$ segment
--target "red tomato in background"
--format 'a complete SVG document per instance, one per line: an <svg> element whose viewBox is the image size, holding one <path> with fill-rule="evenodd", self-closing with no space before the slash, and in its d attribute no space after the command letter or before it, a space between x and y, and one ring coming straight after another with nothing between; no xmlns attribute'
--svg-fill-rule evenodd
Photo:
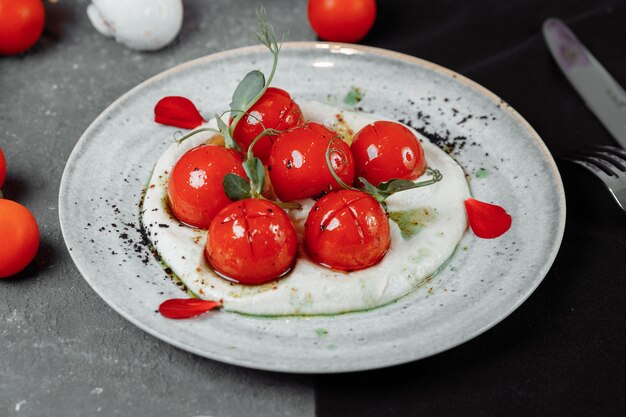
<svg viewBox="0 0 626 417"><path fill-rule="evenodd" d="M213 268L226 277L247 285L258 285L274 280L289 271L295 263L297 252L297 236L294 228L285 212L275 204L267 200L255 199L245 199L230 204L216 215L210 226L205 251L206 258Z"/></svg>
<svg viewBox="0 0 626 417"><path fill-rule="evenodd" d="M373 25L376 17L376 4L375 0L309 0L308 5L308 20L313 29L321 39L329 41L355 43L362 39L369 31Z"/></svg>
<svg viewBox="0 0 626 417"><path fill-rule="evenodd" d="M354 177L354 161L349 146L332 130L321 124L310 122L302 126L279 135L276 139L271 151L268 168L272 185L276 194L280 200L288 202L303 198L318 197L331 190L341 188L330 172L325 157L330 140L334 140L334 150L330 155L332 165L337 175L347 184L352 184Z"/></svg>
<svg viewBox="0 0 626 417"><path fill-rule="evenodd" d="M31 212L23 206L10 200L0 199L0 278L4 278L16 274L25 268L34 258L38 250L40 237L37 223Z"/></svg>
<svg viewBox="0 0 626 417"><path fill-rule="evenodd" d="M222 184L224 176L229 172L247 178L242 166L243 159L240 154L232 150L216 145L201 145L188 151L181 157L172 170L168 183L168 189L169 205L172 212L178 220L189 225L204 229L208 229L214 216L222 209L233 202L226 195Z"/></svg>
<svg viewBox="0 0 626 417"><path fill-rule="evenodd" d="M362 269L372 266L381 260L386 253L390 245L390 229L388 219L381 205L373 197L363 192L351 190L342 190L327 195L320 199L312 208L305 223L305 235L304 239L308 255L317 263L335 269L350 271Z"/></svg>
<svg viewBox="0 0 626 417"><path fill-rule="evenodd" d="M378 121L362 128L354 137L351 147L356 166L356 177L363 177L372 184L377 186L382 182L392 179L398 179L415 180L426 171L426 162L422 146L412 131L406 127L398 123L386 121Z"/></svg>
<svg viewBox="0 0 626 417"><path fill-rule="evenodd" d="M2 187L6 178L6 161L2 150L0 147L0 188Z"/></svg>
<svg viewBox="0 0 626 417"><path fill-rule="evenodd" d="M45 12L43 4L41 0L0 0L0 54L7 55L12 55L22 53L31 47L40 37L43 31L45 20Z"/></svg>
<svg viewBox="0 0 626 417"><path fill-rule="evenodd" d="M233 133L233 138L245 153L249 146L256 136L263 132L263 127L281 130L286 130L296 126L302 124L304 119L300 108L291 98L287 92L281 89L270 87L266 91L256 103L248 110L248 115L243 117L238 123ZM269 157L271 148L275 138L276 137L268 135L257 142L254 147L254 152L255 156L259 157L264 164L267 164Z"/></svg>

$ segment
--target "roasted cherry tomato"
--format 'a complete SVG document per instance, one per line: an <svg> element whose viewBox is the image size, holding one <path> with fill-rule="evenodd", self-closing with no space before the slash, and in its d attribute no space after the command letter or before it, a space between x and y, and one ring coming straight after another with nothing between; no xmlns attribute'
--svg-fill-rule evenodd
<svg viewBox="0 0 626 417"><path fill-rule="evenodd" d="M39 244L39 232L37 223L31 212L23 206L10 200L0 199L0 278L4 278L15 274L21 271L33 260L37 252Z"/></svg>
<svg viewBox="0 0 626 417"><path fill-rule="evenodd" d="M201 145L188 151L181 157L172 170L168 184L169 205L172 212L178 220L189 225L205 229L209 227L213 218L219 211L232 202L225 194L222 183L225 175L231 173L247 178L242 166L243 157L235 151L216 145Z"/></svg>
<svg viewBox="0 0 626 417"><path fill-rule="evenodd" d="M330 142L332 141L330 157L334 170L341 180L350 185L354 178L354 161L349 146L339 137L337 133L321 124L310 122L298 128L285 132L277 137L271 152L268 168L270 173L270 178L276 194L281 201L291 201L311 197L318 197L334 189L340 188L338 183L333 177L328 167L325 155Z"/></svg>
<svg viewBox="0 0 626 417"><path fill-rule="evenodd" d="M6 178L6 161L2 150L0 147L0 189L2 186Z"/></svg>
<svg viewBox="0 0 626 417"><path fill-rule="evenodd" d="M325 40L337 42L349 42L353 43L359 41L369 32L376 18L376 0L309 0L308 5L308 19L313 29L319 37Z"/></svg>
<svg viewBox="0 0 626 417"><path fill-rule="evenodd" d="M297 253L297 236L294 228L285 212L275 204L267 200L255 199L245 199L230 204L218 213L213 220L209 229L205 252L208 261L214 269L225 277L246 285L257 285L271 281L285 274L293 267Z"/></svg>
<svg viewBox="0 0 626 417"><path fill-rule="evenodd" d="M362 128L355 136L351 148L356 163L356 177L363 177L372 184L376 186L383 182L394 178L398 179L415 180L426 171L426 163L422 146L410 129L398 123L386 121L378 121Z"/></svg>
<svg viewBox="0 0 626 417"><path fill-rule="evenodd" d="M303 123L303 118L302 113L299 107L291 98L287 92L281 89L270 87L253 106L249 109L248 114L239 121L233 133L233 138L245 153L249 146L256 136L263 132L263 127L279 130L285 130L294 127ZM271 148L275 138L274 136L269 135L259 140L255 145L253 150L255 155L261 159L264 164L267 164Z"/></svg>
<svg viewBox="0 0 626 417"><path fill-rule="evenodd" d="M43 4L41 0L0 0L0 54L7 55L12 55L22 53L31 47L39 38L43 31L45 20L45 12Z"/></svg>
<svg viewBox="0 0 626 417"><path fill-rule="evenodd" d="M388 218L380 204L373 197L363 192L351 190L342 190L327 195L316 202L309 214L305 224L305 235L304 240L308 254L316 263L335 269L349 271L362 269L372 266L381 260L388 250L390 243L390 230Z"/></svg>

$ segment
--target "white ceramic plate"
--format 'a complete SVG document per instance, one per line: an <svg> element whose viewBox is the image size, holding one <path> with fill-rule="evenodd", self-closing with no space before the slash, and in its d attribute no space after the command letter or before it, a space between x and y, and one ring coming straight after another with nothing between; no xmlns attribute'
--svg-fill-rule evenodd
<svg viewBox="0 0 626 417"><path fill-rule="evenodd" d="M361 46L318 43L285 43L274 85L288 90L294 98L341 104L352 85L365 91L361 109L409 123L442 146L454 149L452 154L466 171L475 198L505 206L513 218L512 230L497 240L480 240L468 232L447 267L417 290L394 303L372 311L320 317L265 318L218 312L187 320L167 320L155 312L164 299L184 296L149 252L139 232L138 203L156 160L171 142L176 129L153 123L153 105L165 95L183 95L193 100L206 117L226 109L238 80L254 67L269 72L270 54L260 46L223 52L185 63L154 77L122 96L98 117L79 140L65 168L59 199L61 225L65 241L80 272L101 298L124 317L155 337L191 352L220 361L253 368L288 372L327 373L372 369L408 362L446 350L478 335L505 318L527 298L546 275L558 251L565 225L565 202L561 180L555 164L543 142L525 120L498 97L466 78L429 62L393 52Z"/></svg>

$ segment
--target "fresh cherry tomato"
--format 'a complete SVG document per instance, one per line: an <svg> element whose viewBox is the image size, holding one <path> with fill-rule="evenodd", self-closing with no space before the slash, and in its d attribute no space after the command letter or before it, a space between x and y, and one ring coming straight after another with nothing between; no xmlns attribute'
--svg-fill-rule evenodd
<svg viewBox="0 0 626 417"><path fill-rule="evenodd" d="M357 42L363 38L369 31L373 25L376 17L376 0L309 0L308 5L308 19L313 29L321 39L336 42L348 42L352 43Z"/></svg>
<svg viewBox="0 0 626 417"><path fill-rule="evenodd" d="M245 153L249 146L256 136L263 132L263 126L268 129L286 130L296 126L302 124L304 120L300 108L291 98L287 92L281 89L270 87L252 107L248 111L248 115L244 116L238 123L233 133L233 138ZM268 135L259 140L255 145L253 149L255 156L259 157L264 164L267 164L269 157L271 148L275 138L274 136Z"/></svg>
<svg viewBox="0 0 626 417"><path fill-rule="evenodd" d="M308 255L317 263L335 269L349 271L362 269L372 266L381 260L386 253L390 245L390 229L388 219L381 205L373 197L363 192L351 190L342 190L327 195L320 199L312 208L305 223L305 235L304 239Z"/></svg>
<svg viewBox="0 0 626 417"><path fill-rule="evenodd" d="M327 165L326 156L328 145L332 140L330 159L334 170L341 180L350 185L354 178L354 161L349 146L332 130L318 123L310 122L302 126L283 133L277 137L271 151L268 168L274 190L279 199L283 201L291 201L311 197L318 197L334 189L340 188L338 183L333 177Z"/></svg>
<svg viewBox="0 0 626 417"><path fill-rule="evenodd" d="M222 184L224 176L230 172L246 178L242 165L243 159L240 154L232 150L216 145L201 145L188 151L181 157L172 170L168 184L169 205L172 212L178 220L189 225L204 229L209 227L213 218L219 211L232 202L226 195Z"/></svg>
<svg viewBox="0 0 626 417"><path fill-rule="evenodd" d="M18 54L27 50L38 40L43 31L45 20L45 12L43 4L41 0L0 0L0 54L5 55L11 55Z"/></svg>
<svg viewBox="0 0 626 417"><path fill-rule="evenodd" d="M23 206L10 200L0 199L0 278L4 278L15 274L21 271L33 260L37 252L39 244L39 232L37 223L31 212Z"/></svg>
<svg viewBox="0 0 626 417"><path fill-rule="evenodd" d="M2 186L6 178L6 161L2 150L0 147L0 189Z"/></svg>
<svg viewBox="0 0 626 417"><path fill-rule="evenodd" d="M228 205L215 216L209 229L205 252L208 261L214 269L225 277L246 285L259 285L273 280L285 274L293 267L297 253L297 236L294 228L285 212L275 204L267 200L255 199L244 199Z"/></svg>
<svg viewBox="0 0 626 417"><path fill-rule="evenodd" d="M415 180L426 171L426 163L422 146L414 134L406 127L398 123L386 121L378 121L362 128L355 136L351 148L356 163L356 177L363 177L372 184L376 186L383 182L394 178L398 179Z"/></svg>

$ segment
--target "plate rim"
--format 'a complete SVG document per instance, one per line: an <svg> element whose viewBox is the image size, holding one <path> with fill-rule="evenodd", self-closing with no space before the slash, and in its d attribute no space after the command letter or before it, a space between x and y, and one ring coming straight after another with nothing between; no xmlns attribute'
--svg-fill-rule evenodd
<svg viewBox="0 0 626 417"><path fill-rule="evenodd" d="M72 223L67 221L63 201L69 181L70 171L92 132L108 114L137 91L147 87L161 79L199 64L265 50L265 46L261 45L246 46L213 53L178 64L143 81L113 101L93 120L75 144L65 165L60 183L58 200L59 220L64 243L74 264L83 278L95 293L118 314L145 332L165 342L185 351L213 360L232 365L267 371L304 374L330 374L372 370L405 364L430 357L454 348L475 338L497 325L509 316L523 304L544 280L552 267L560 249L564 235L566 219L566 204L565 193L561 176L555 161L545 143L531 125L511 106L497 95L485 87L457 72L427 60L399 52L381 48L356 44L308 41L293 41L282 44L283 49L326 49L345 54L355 53L370 54L399 60L423 67L455 79L493 102L515 119L517 123L529 133L534 143L541 152L552 174L556 186L559 213L557 231L551 251L539 273L540 277L520 297L495 319L473 332L468 333L462 340L436 348L424 355L398 360L381 361L372 366L347 366L334 369L317 370L312 367L303 366L298 368L254 362L231 358L227 355L213 355L182 343L162 332L145 325L138 319L127 313L116 303L104 297L84 272L66 238L67 234L65 224Z"/></svg>

